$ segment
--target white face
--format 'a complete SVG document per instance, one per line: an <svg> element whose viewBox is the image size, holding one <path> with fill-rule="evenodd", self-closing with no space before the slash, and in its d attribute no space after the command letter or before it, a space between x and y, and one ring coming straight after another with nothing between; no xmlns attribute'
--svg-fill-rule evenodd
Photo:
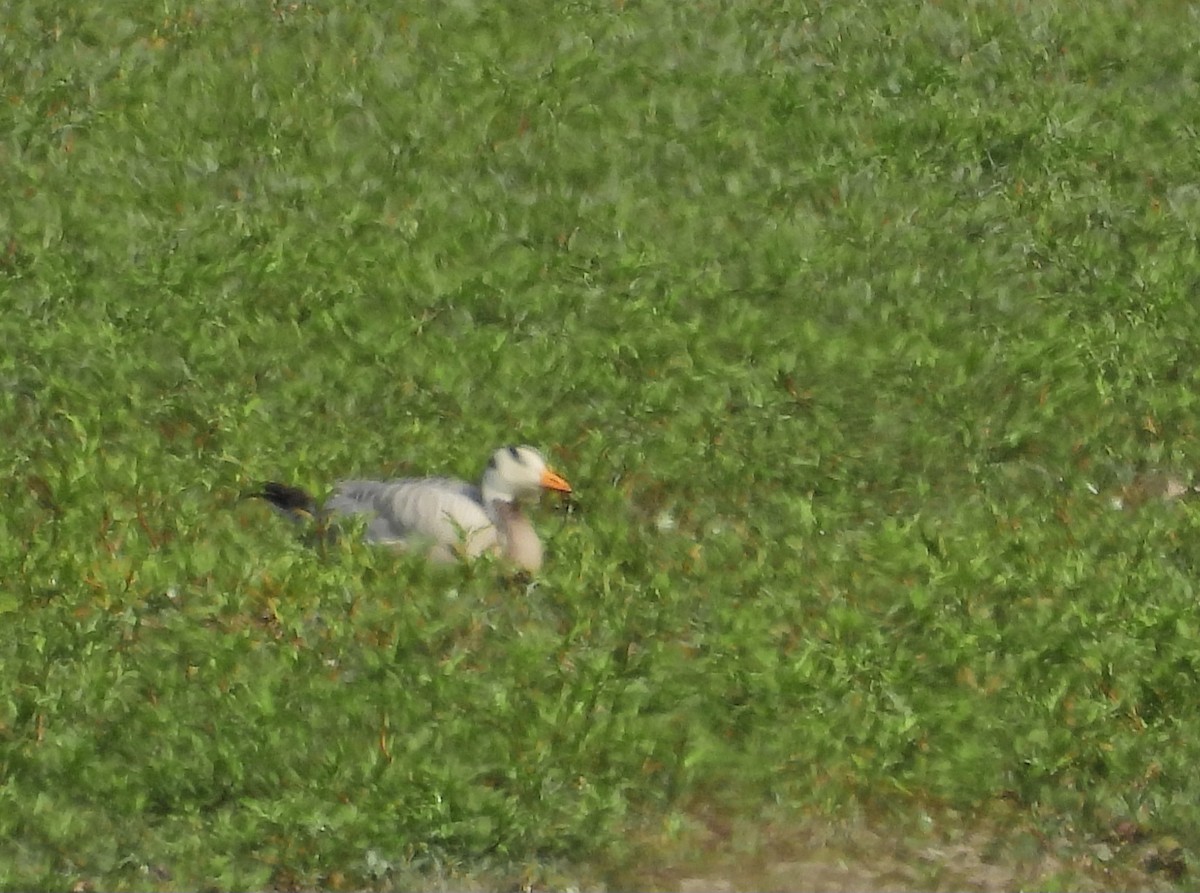
<svg viewBox="0 0 1200 893"><path fill-rule="evenodd" d="M493 492L496 497L511 501L535 496L540 492L547 464L543 456L534 448L527 446L502 447L493 454L484 473L485 487Z"/></svg>

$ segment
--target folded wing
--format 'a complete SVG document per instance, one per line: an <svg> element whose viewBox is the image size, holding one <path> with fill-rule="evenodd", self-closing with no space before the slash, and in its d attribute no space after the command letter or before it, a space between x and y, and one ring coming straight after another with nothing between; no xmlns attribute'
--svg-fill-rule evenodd
<svg viewBox="0 0 1200 893"><path fill-rule="evenodd" d="M369 517L366 533L367 542L412 548L429 547L432 559L454 560L456 548L461 548L468 555L475 556L497 548L498 538L496 527L483 504L479 488L457 479L447 478L425 478L388 481L342 481L324 507L332 515L356 515Z"/></svg>

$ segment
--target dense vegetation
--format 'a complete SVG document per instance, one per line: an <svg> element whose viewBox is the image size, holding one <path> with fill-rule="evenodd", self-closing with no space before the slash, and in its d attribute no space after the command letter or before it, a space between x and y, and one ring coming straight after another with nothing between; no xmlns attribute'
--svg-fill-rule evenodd
<svg viewBox="0 0 1200 893"><path fill-rule="evenodd" d="M602 879L630 858L629 832L698 811L839 817L850 809L1010 820L1183 885L1200 840L1199 518L1185 499L1115 511L1112 496L1148 474L1188 478L1199 464L1200 7L1182 2L945 2L485 3L38 3L7 5L0 25L0 488L0 889L386 887L575 870ZM271 477L322 490L340 476L445 473L474 478L496 444L538 444L578 489L575 511L539 511L549 565L533 584L490 564L440 570L350 542L316 551L244 492ZM1150 859L1134 845L1167 840Z"/></svg>

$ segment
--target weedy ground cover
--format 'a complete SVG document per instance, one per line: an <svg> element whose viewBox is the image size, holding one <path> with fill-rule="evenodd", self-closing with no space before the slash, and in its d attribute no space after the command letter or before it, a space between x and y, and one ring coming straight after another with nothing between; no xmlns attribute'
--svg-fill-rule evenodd
<svg viewBox="0 0 1200 893"><path fill-rule="evenodd" d="M792 872L745 874L732 885L835 885L787 831L849 828L844 856L917 872L866 876L907 885L1186 886L1200 845L1198 517L1185 499L1115 511L1112 498L1143 475L1189 477L1196 467L1200 14L1190 3L657 3L487 4L468 1L405 8L383 3L11 4L0 21L0 489L0 888L381 888L521 882L673 887L718 851L786 855ZM340 476L478 472L490 448L508 441L541 445L578 488L575 513L541 513L549 565L533 586L486 564L440 571L352 543L315 551L262 506L238 498L265 478L321 489ZM953 874L964 840L980 864L1010 866L1006 881Z"/></svg>

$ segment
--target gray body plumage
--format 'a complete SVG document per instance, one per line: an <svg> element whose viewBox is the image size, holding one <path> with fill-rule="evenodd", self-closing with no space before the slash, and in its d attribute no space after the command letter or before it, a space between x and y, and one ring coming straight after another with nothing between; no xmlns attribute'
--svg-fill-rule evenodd
<svg viewBox="0 0 1200 893"><path fill-rule="evenodd" d="M481 488L458 479L440 478L408 478L389 481L358 480L339 482L323 509L332 516L369 516L364 538L370 543L407 548L429 546L431 558L442 561L454 560L452 545L459 545L466 555L473 557L498 547L497 514L484 505Z"/></svg>

